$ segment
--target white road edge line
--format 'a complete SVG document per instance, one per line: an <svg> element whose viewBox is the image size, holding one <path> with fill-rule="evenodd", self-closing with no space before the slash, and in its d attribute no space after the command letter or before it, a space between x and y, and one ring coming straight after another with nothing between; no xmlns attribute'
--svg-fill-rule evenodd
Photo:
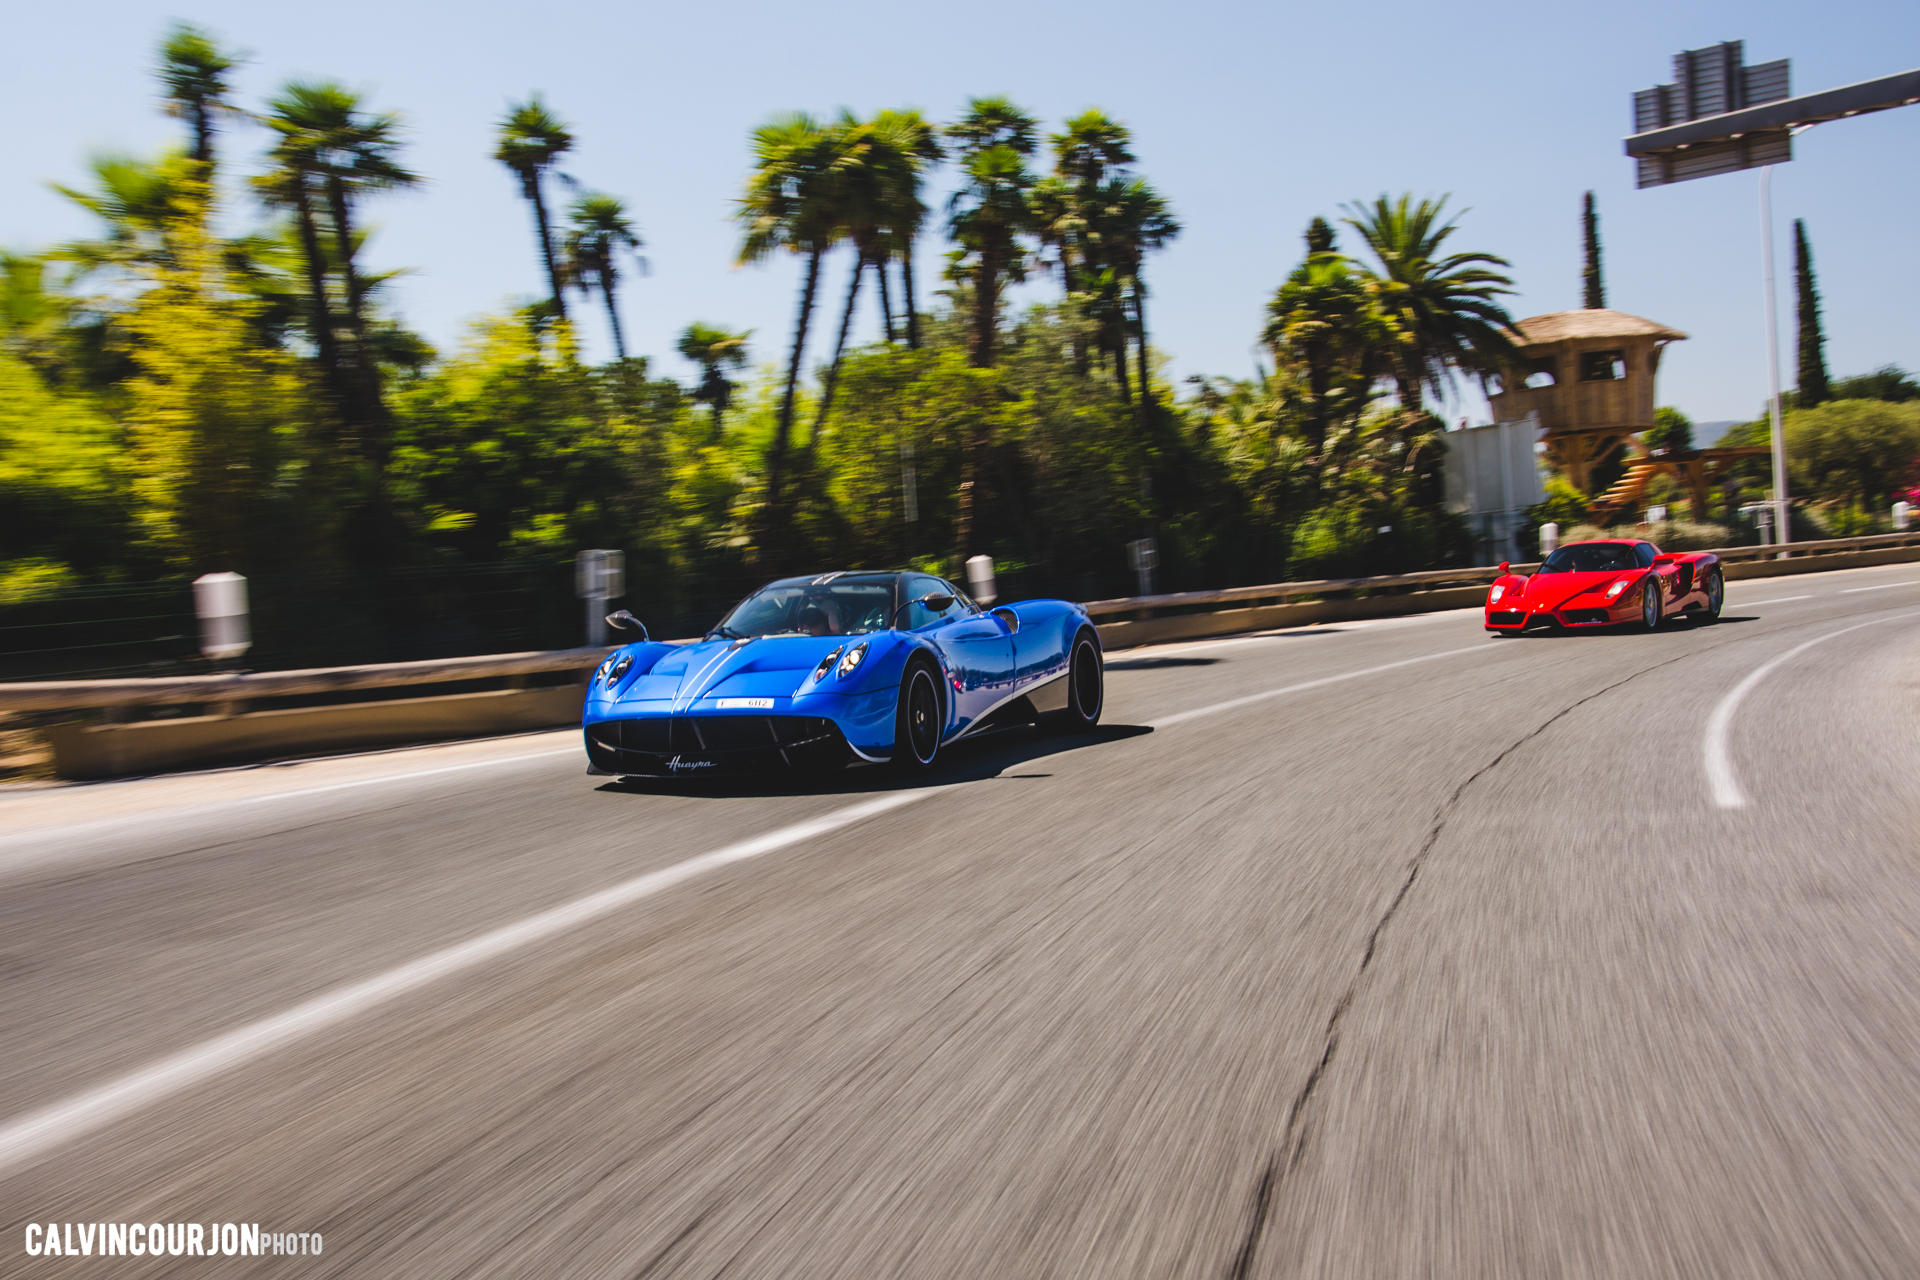
<svg viewBox="0 0 1920 1280"><path fill-rule="evenodd" d="M1476 645L1424 655L1268 690L1178 713L1150 722L1150 727L1158 730L1194 719L1219 713L1289 694L1304 691L1425 662L1465 654L1502 652L1515 646L1495 643L1488 641Z"/></svg>
<svg viewBox="0 0 1920 1280"><path fill-rule="evenodd" d="M935 794L936 787L889 794L703 854L577 899L361 981L342 986L289 1009L171 1055L109 1083L21 1117L0 1128L0 1170L10 1170L151 1103L245 1063L321 1029L366 1012L418 988L576 928L677 885L730 864L755 858L832 832Z"/></svg>
<svg viewBox="0 0 1920 1280"><path fill-rule="evenodd" d="M1816 598L1811 595L1798 595L1794 596L1772 598L1756 601L1742 601L1736 602L1728 601L1729 604L1737 603L1739 607L1744 608L1770 604L1804 600Z"/></svg>
<svg viewBox="0 0 1920 1280"><path fill-rule="evenodd" d="M1903 581L1903 582L1883 584L1856 588L1844 589L1839 594L1848 594L1867 591L1872 591L1920 584L1914 580Z"/></svg>
<svg viewBox="0 0 1920 1280"><path fill-rule="evenodd" d="M1730 761L1729 730L1734 715L1744 698L1771 672L1802 652L1824 641L1873 625L1912 618L1917 615L1909 613L1871 620L1830 632L1799 644L1756 668L1731 689L1716 706L1708 719L1703 740L1703 767L1716 805L1723 809L1746 808L1747 798L1740 786Z"/></svg>

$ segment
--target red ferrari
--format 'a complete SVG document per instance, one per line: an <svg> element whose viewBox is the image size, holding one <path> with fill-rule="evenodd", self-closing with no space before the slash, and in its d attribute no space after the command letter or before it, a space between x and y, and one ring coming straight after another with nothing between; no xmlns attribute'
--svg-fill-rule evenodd
<svg viewBox="0 0 1920 1280"><path fill-rule="evenodd" d="M1630 539L1603 539L1566 544L1552 553L1532 576L1514 575L1503 562L1500 576L1491 587L1485 607L1485 629L1496 634L1517 634L1532 628L1575 629L1627 624L1650 630L1676 615L1707 623L1719 618L1724 602L1724 578L1717 556L1711 553L1663 553L1650 542Z"/></svg>

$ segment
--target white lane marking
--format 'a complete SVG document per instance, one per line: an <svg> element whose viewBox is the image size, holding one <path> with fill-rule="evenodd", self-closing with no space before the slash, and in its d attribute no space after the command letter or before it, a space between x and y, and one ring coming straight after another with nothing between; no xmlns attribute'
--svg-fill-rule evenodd
<svg viewBox="0 0 1920 1280"><path fill-rule="evenodd" d="M1913 618L1915 614L1901 614L1891 618L1873 619L1816 637L1792 648L1756 668L1731 689L1716 706L1708 719L1703 741L1703 765L1716 806L1725 809L1744 808L1748 798L1740 787L1730 758L1729 731L1733 716L1744 699L1768 674L1802 652L1827 640L1879 623Z"/></svg>
<svg viewBox="0 0 1920 1280"><path fill-rule="evenodd" d="M87 833L132 823L150 824L154 822L226 811L237 806L305 797L365 786L410 781L474 769L565 755L581 755L582 747L572 747L502 757L413 771L177 807L145 810L133 814L78 823L37 828L19 835L0 838L0 850L11 844ZM14 860L0 859L0 875L14 869Z"/></svg>
<svg viewBox="0 0 1920 1280"><path fill-rule="evenodd" d="M92 1090L24 1116L0 1128L0 1171L13 1168L147 1105L327 1027L366 1012L422 986L579 927L615 911L724 866L784 849L933 795L937 789L927 788L889 794L728 846L640 876L423 957L363 981L342 986L285 1011L194 1046Z"/></svg>
<svg viewBox="0 0 1920 1280"><path fill-rule="evenodd" d="M1749 601L1744 600L1737 602L1738 606L1743 608L1771 604L1812 599L1813 595L1797 595L1795 596L1770 598L1765 600ZM1737 603L1728 600L1728 604Z"/></svg>
<svg viewBox="0 0 1920 1280"><path fill-rule="evenodd" d="M1232 699L1182 712L1149 723L1151 727L1157 730L1190 720L1231 710L1255 703L1290 694L1376 674L1416 664L1465 654L1498 652L1513 649L1514 645L1484 642L1476 645L1425 655L1302 682Z"/></svg>
<svg viewBox="0 0 1920 1280"><path fill-rule="evenodd" d="M1846 589L1841 590L1840 594L1848 594L1860 592L1887 589L1898 587L1916 585L1916 579L1901 582Z"/></svg>

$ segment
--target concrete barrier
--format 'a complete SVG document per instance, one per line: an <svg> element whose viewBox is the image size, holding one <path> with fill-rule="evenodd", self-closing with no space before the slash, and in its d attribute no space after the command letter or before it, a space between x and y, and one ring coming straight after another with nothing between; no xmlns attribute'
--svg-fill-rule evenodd
<svg viewBox="0 0 1920 1280"><path fill-rule="evenodd" d="M260 711L226 716L200 716L122 724L65 723L49 729L55 772L62 778L82 780L139 775L200 766L255 761L319 752L469 738L580 724L585 687L572 684L318 707Z"/></svg>

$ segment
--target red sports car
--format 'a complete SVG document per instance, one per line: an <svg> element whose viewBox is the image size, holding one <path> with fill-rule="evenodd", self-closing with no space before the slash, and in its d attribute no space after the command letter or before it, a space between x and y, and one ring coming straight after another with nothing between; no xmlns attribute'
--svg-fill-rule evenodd
<svg viewBox="0 0 1920 1280"><path fill-rule="evenodd" d="M1496 634L1516 634L1532 628L1583 628L1630 624L1650 630L1674 615L1709 623L1719 617L1724 603L1724 580L1718 557L1711 553L1663 553L1650 542L1631 539L1601 539L1567 544L1554 551L1531 577L1512 574L1503 562L1500 576L1491 587L1485 607L1485 629Z"/></svg>

